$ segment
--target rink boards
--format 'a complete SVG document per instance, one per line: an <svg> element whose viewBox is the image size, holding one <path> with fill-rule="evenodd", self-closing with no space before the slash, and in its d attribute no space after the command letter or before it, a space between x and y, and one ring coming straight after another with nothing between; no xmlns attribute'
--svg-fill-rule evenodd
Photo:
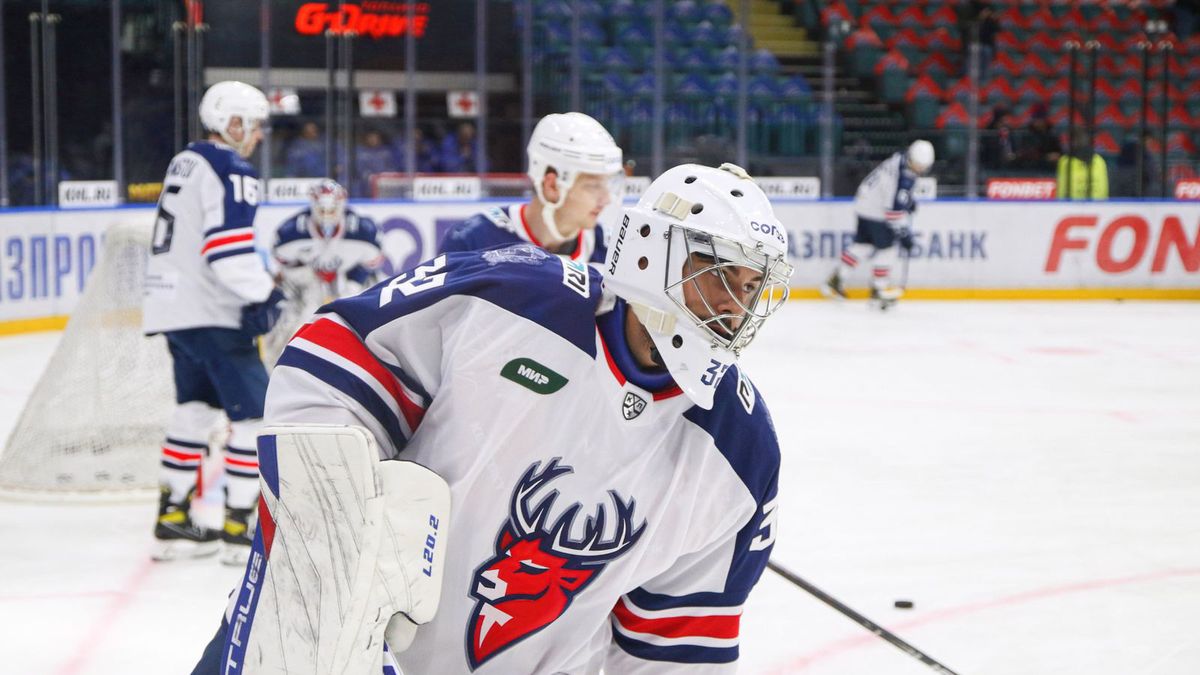
<svg viewBox="0 0 1200 675"><path fill-rule="evenodd" d="M916 245L908 269L909 298L1094 299L1101 298L1200 299L1200 203L1131 201L1087 203L952 201L922 202L914 220ZM61 328L72 310L103 249L103 231L119 222L154 222L154 207L139 206L89 210L22 209L0 212L0 333ZM854 214L849 200L808 201L776 200L776 213L788 231L796 273L793 279L794 297L817 297L816 285L833 268L843 244L853 236ZM438 242L451 225L487 207L511 202L354 202L354 209L375 219L382 229L388 272L401 270L433 255ZM269 242L271 230L300 207L296 204L272 204L260 206L256 222L262 241ZM864 270L849 285L865 285L868 272Z"/></svg>

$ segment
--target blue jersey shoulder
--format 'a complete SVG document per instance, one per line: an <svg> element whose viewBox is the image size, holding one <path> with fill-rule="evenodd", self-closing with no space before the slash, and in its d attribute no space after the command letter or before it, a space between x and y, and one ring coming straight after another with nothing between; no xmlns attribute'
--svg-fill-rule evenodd
<svg viewBox="0 0 1200 675"><path fill-rule="evenodd" d="M276 246L299 240L311 238L307 228L302 224L310 210L306 209L291 216L280 225L277 230Z"/></svg>
<svg viewBox="0 0 1200 675"><path fill-rule="evenodd" d="M345 234L346 239L361 241L371 244L377 247L379 246L379 237L378 228L374 221L370 218L359 214L347 208L346 217L347 226Z"/></svg>
<svg viewBox="0 0 1200 675"><path fill-rule="evenodd" d="M521 238L513 232L501 227L486 213L478 213L456 224L448 230L440 245L440 252L461 251L475 251L523 242Z"/></svg>
<svg viewBox="0 0 1200 675"><path fill-rule="evenodd" d="M390 322L456 296L476 297L536 323L567 340L590 356L595 357L595 311L601 300L601 279L599 271L584 263L565 260L528 243L482 251L445 253L375 286L361 295L336 301L318 311L334 311L349 322L361 337Z"/></svg>
<svg viewBox="0 0 1200 675"><path fill-rule="evenodd" d="M759 503L771 498L777 480L780 462L780 451L774 425L768 410L758 391L736 364L725 373L715 393L713 406L709 411L694 405L684 416L710 434L717 448Z"/></svg>
<svg viewBox="0 0 1200 675"><path fill-rule="evenodd" d="M230 147L208 141L197 141L188 145L188 149L200 155L204 158L223 181L228 181L228 175L233 174L258 178L258 172L256 168Z"/></svg>
<svg viewBox="0 0 1200 675"><path fill-rule="evenodd" d="M225 230L249 227L253 225L258 201L257 170L230 147L208 141L199 141L189 144L188 149L200 155L211 167L224 187L223 218L222 222L206 230L206 235ZM246 176L256 180L245 181ZM249 194L251 190L255 191L253 197Z"/></svg>

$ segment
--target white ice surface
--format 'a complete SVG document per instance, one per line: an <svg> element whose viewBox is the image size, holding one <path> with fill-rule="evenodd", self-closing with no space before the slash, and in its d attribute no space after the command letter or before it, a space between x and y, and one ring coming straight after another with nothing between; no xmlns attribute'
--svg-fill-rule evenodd
<svg viewBox="0 0 1200 675"><path fill-rule="evenodd" d="M745 357L746 367L772 411L783 447L782 514L774 559L962 675L1193 675L1200 672L1200 319L1200 303L903 303L889 314L868 313L860 303L795 302L773 319ZM154 565L148 558L155 504L53 505L0 501L0 672L58 675L187 673L211 635L240 572L210 560ZM768 571L747 605L742 622L742 672L829 675L903 675L935 672ZM0 338L0 436L5 438L59 337L56 333ZM896 598L914 601L911 611L893 608ZM219 504L209 502L203 515L216 519Z"/></svg>

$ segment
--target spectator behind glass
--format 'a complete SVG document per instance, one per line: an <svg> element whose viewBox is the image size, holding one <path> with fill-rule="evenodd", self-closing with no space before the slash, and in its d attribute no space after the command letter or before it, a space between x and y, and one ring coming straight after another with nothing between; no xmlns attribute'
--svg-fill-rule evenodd
<svg viewBox="0 0 1200 675"><path fill-rule="evenodd" d="M968 65L969 46L971 35L978 35L980 46L980 76L985 77L989 66L996 53L996 41L1000 26L997 13L988 0L970 0L959 5L958 14L960 32L963 37L962 43L964 75Z"/></svg>
<svg viewBox="0 0 1200 675"><path fill-rule="evenodd" d="M1095 152L1091 144L1088 131L1083 128L1076 128L1071 139L1071 154L1060 157L1057 169L1057 194L1059 199L1090 199L1099 200L1108 199L1108 179L1106 162L1100 154Z"/></svg>
<svg viewBox="0 0 1200 675"><path fill-rule="evenodd" d="M1034 170L1043 171L1054 171L1058 161L1062 154L1062 145L1058 134L1051 126L1046 105L1042 103L1034 104L1031 113L1031 118L1026 131L1027 135L1019 153L1021 166Z"/></svg>
<svg viewBox="0 0 1200 675"><path fill-rule="evenodd" d="M1151 132L1147 132L1140 145L1136 134L1131 134L1127 136L1120 149L1116 164L1130 178L1125 184L1131 187L1131 196L1154 197L1160 196L1160 162L1158 154L1159 144ZM1144 144L1145 153L1143 161L1141 191L1137 191L1137 172L1139 157L1139 151Z"/></svg>
<svg viewBox="0 0 1200 675"><path fill-rule="evenodd" d="M312 121L304 123L301 128L300 135L290 142L285 153L285 170L288 177L320 177L325 175L324 144L318 125Z"/></svg>
<svg viewBox="0 0 1200 675"><path fill-rule="evenodd" d="M475 127L471 122L463 122L458 125L455 134L449 134L443 139L441 157L441 171L449 173L457 173L474 172L476 168L477 145Z"/></svg>
<svg viewBox="0 0 1200 675"><path fill-rule="evenodd" d="M371 195L371 176L378 173L393 172L398 169L398 163L391 147L385 143L383 135L380 131L372 129L365 132L355 150L355 166L356 178L352 192L352 196L359 197Z"/></svg>
<svg viewBox="0 0 1200 675"><path fill-rule="evenodd" d="M1200 17L1200 0L1176 0L1173 10L1173 30L1179 40L1186 40L1195 33L1197 24Z"/></svg>
<svg viewBox="0 0 1200 675"><path fill-rule="evenodd" d="M436 143L425 135L424 129L417 126L414 130L416 140L415 169L416 173L434 173L441 171ZM403 137L397 136L392 145L397 165L399 171L407 171L406 163L406 144Z"/></svg>
<svg viewBox="0 0 1200 675"><path fill-rule="evenodd" d="M1016 159L1016 155L1009 111L1006 107L999 105L993 109L992 118L985 129L982 160L985 167L992 169L1006 169L1011 167Z"/></svg>

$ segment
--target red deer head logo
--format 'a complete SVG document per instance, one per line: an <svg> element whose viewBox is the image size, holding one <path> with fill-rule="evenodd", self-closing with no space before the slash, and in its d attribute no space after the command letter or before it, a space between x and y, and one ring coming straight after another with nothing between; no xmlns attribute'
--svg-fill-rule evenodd
<svg viewBox="0 0 1200 675"><path fill-rule="evenodd" d="M577 502L563 512L551 526L547 525L551 509L559 493L553 489L535 506L530 507L534 494L557 477L573 472L572 467L558 464L562 458L554 458L540 471L538 461L528 468L513 491L508 521L502 526L496 542L495 555L476 569L470 595L477 601L467 627L467 651L472 670L500 652L549 625L564 613L575 596L600 574L606 565L633 547L645 529L645 521L635 529L633 523L635 500L623 501L615 491L609 491L615 511L616 525L612 538L604 539L607 505L598 503L594 516L586 518L582 538L573 539L570 532L581 505Z"/></svg>

